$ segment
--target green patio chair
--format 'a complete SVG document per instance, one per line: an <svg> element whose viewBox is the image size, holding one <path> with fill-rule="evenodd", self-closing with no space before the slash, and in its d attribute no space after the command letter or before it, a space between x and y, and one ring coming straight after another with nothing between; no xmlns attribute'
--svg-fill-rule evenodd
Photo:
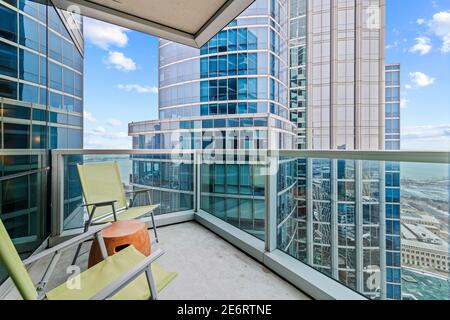
<svg viewBox="0 0 450 320"><path fill-rule="evenodd" d="M129 220L139 218L147 214L151 215L152 224L156 242L159 242L154 217L154 210L158 208L160 204L151 204L150 189L140 189L131 191L126 193L123 186L117 162L102 163L77 164L78 171L82 189L83 196L85 204L82 206L87 208L89 217L84 224L84 231L87 232L91 225L99 224L121 220ZM147 194L148 205L142 206L134 206L137 194ZM75 264L81 248L81 243L76 251L73 262ZM131 201L127 202L127 195L132 195Z"/></svg>
<svg viewBox="0 0 450 320"><path fill-rule="evenodd" d="M56 246L34 255L27 259L22 261L1 220L0 221L0 262L5 268L23 299L28 300L44 299L55 300L113 299L135 300L142 299L157 299L160 291L175 278L176 273L167 271L153 262L163 254L161 248L147 257L131 246L126 248L113 255L108 257L100 231L109 225L109 223L91 230ZM45 293L45 285L35 287L25 267L45 257L52 255L52 259L44 275L43 280L50 268L54 268L61 252L93 236L99 241L104 260L78 275L77 274L80 286L73 287L73 282L67 282Z"/></svg>

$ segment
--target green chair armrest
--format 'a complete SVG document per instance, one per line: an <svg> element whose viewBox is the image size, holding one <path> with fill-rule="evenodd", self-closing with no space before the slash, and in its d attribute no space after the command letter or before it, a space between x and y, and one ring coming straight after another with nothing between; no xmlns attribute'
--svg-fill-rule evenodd
<svg viewBox="0 0 450 320"><path fill-rule="evenodd" d="M164 254L164 250L158 249L148 257L147 257L133 268L123 275L118 279L92 297L91 300L102 300L109 299L117 293L123 288L127 285L134 280L144 272L148 273L147 274L147 279L152 297L152 299L157 299L157 294L156 285L152 276L150 266L154 261Z"/></svg>
<svg viewBox="0 0 450 320"><path fill-rule="evenodd" d="M64 242L51 248L45 250L39 253L33 255L23 261L24 265L28 265L56 252L62 251L79 244L83 242L87 239L91 237L105 228L111 225L111 223L107 223L100 226L91 228L90 230L82 234Z"/></svg>

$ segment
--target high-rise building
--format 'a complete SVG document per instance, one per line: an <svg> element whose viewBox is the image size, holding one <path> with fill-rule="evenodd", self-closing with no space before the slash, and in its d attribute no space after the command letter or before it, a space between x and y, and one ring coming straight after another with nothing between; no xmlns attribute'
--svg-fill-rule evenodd
<svg viewBox="0 0 450 320"><path fill-rule="evenodd" d="M6 178L12 174L23 173L50 165L42 162L49 158L47 150L55 148L83 148L83 38L80 18L70 13L55 9L51 1L35 0L0 0L0 100L1 112L0 117L1 177ZM2 181L0 185L1 202L0 215L20 251L31 251L48 236L47 208L44 199L35 199L36 189L43 185L39 174L31 174L9 180Z"/></svg>
<svg viewBox="0 0 450 320"><path fill-rule="evenodd" d="M199 50L163 40L159 41L159 120L131 123L129 129L134 149L224 149L228 150L245 149L293 149L295 141L295 127L289 119L288 94L288 0L258 0ZM204 167L202 191L201 208L257 236L264 235L264 180L259 166L238 162L231 164L212 164ZM151 164L135 161L141 176L154 175L155 170L162 173L171 164L161 163ZM154 197L173 196L180 191L166 188Z"/></svg>
<svg viewBox="0 0 450 320"><path fill-rule="evenodd" d="M131 123L128 130L133 139L133 148L168 149L254 149L383 150L385 146L385 65L384 60L385 0L332 1L328 0L258 0L199 51L161 40L159 51L159 120ZM393 219L386 220L385 171L396 177L395 167L385 167L379 162L352 160L298 159L294 161L283 161L279 164L277 211L278 248L352 288L373 298L389 298L398 297L391 271L396 268L394 262L397 252L390 247L396 230L387 231ZM259 167L238 163L205 165L202 174L202 188L201 209L217 216L257 236L264 227L264 178L258 176ZM155 167L136 160L139 176L154 175ZM384 255L387 247L392 255ZM391 205L398 199L389 199Z"/></svg>
<svg viewBox="0 0 450 320"><path fill-rule="evenodd" d="M385 214L386 222L386 299L402 299L402 289L401 284L402 280L401 259L401 213L400 198L401 194L400 181L400 164L397 162L386 162L386 177L385 181L386 185L386 195L385 199L386 203L386 210ZM400 112L401 98L400 90L401 86L400 77L400 64L391 64L385 66L385 99L386 103L385 108L386 134L385 138L386 146L386 150L400 150Z"/></svg>

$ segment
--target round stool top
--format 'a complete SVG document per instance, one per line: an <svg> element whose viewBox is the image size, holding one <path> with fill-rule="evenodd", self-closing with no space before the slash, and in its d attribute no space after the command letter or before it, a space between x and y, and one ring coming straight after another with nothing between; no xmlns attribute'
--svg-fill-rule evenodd
<svg viewBox="0 0 450 320"><path fill-rule="evenodd" d="M124 237L142 230L143 229L147 230L146 224L144 222L137 220L125 220L121 221L114 222L108 227L102 230L102 236L105 238L115 238Z"/></svg>

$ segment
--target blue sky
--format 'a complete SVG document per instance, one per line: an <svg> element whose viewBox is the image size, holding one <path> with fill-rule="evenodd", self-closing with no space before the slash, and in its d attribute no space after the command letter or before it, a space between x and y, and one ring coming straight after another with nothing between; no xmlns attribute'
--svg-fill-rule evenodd
<svg viewBox="0 0 450 320"><path fill-rule="evenodd" d="M402 148L407 149L429 150L445 149L450 150L450 0L387 0L386 41L386 63L402 63ZM127 126L129 122L157 118L158 54L156 38L151 36L85 18L85 72L84 76L85 100L85 148L131 148L131 141L127 134Z"/></svg>

